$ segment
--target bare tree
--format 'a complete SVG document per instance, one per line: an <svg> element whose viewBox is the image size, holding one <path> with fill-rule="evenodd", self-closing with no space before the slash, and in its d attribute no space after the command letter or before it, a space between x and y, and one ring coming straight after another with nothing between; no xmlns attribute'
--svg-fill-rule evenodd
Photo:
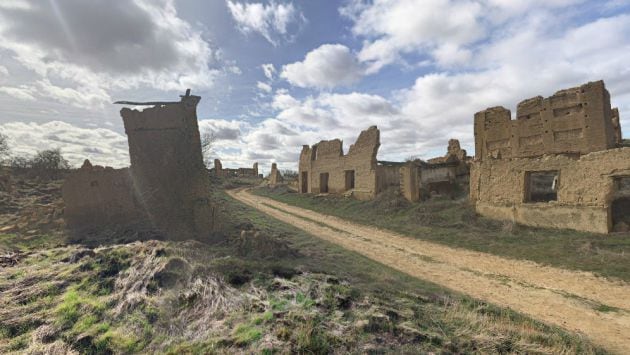
<svg viewBox="0 0 630 355"><path fill-rule="evenodd" d="M285 169L280 171L283 177L290 179L293 179L298 177L298 172L294 170L289 169Z"/></svg>
<svg viewBox="0 0 630 355"><path fill-rule="evenodd" d="M213 165L212 156L214 152L213 149L215 141L216 141L216 137L213 131L205 131L201 136L201 144L203 160L206 167L210 168Z"/></svg>
<svg viewBox="0 0 630 355"><path fill-rule="evenodd" d="M70 168L69 162L63 157L59 148L55 149L51 149L37 152L34 158L30 162L30 167L37 176L41 177L54 179L59 177L62 172Z"/></svg>

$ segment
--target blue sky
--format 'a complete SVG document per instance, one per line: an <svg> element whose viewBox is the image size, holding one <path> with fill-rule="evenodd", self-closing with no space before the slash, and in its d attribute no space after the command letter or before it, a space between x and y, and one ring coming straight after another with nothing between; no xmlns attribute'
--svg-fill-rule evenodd
<svg viewBox="0 0 630 355"><path fill-rule="evenodd" d="M14 155L27 155L44 148L59 147L74 165L88 157L93 163L118 167L128 165L126 138L114 100L173 100L188 87L203 98L198 109L201 131L213 131L217 137L214 155L222 159L226 167L249 166L257 160L265 171L274 160L282 168L294 168L302 145L325 139L343 138L346 151L363 129L375 124L381 128L380 160L401 160L411 156L425 158L444 154L448 138L458 138L470 153L474 152L472 121L475 112L500 104L514 111L518 101L537 95L548 96L561 89L604 78L615 106L620 108L623 128L630 125L630 0L349 0L339 1L291 0L123 0L114 2L102 0L3 0L0 4L0 131L10 136Z"/></svg>

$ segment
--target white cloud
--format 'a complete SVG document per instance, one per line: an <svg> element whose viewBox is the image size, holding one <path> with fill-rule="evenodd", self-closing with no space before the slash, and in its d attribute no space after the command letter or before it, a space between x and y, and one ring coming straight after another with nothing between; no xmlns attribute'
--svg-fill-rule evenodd
<svg viewBox="0 0 630 355"><path fill-rule="evenodd" d="M129 165L127 140L126 136L108 129L101 128L91 129L81 128L61 121L53 121L42 124L18 122L11 122L0 125L0 131L8 136L12 155L17 156L32 156L39 150L59 148L64 156L73 166L77 167L81 165L85 159L89 159L94 164L116 167L123 167Z"/></svg>
<svg viewBox="0 0 630 355"><path fill-rule="evenodd" d="M173 0L163 0L159 2L140 0L125 2L103 2L89 3L79 0L69 0L61 2L45 2L30 0L14 3L25 4L29 6L0 6L0 49L5 50L0 55L5 60L13 60L38 78L25 84L35 97L48 98L79 107L101 107L111 100L110 93L114 90L125 90L149 87L158 87L163 90L181 90L189 87L197 90L210 88L221 71L209 43L202 39L202 35L187 22L178 17Z"/></svg>
<svg viewBox="0 0 630 355"><path fill-rule="evenodd" d="M586 0L537 0L531 1L517 0L376 0L369 2L363 0L351 0L348 4L340 9L340 13L353 21L352 31L355 35L366 39L358 56L361 61L368 64L368 74L376 73L383 67L392 63L404 61L404 55L409 54L429 55L438 66L445 67L464 64L471 58L477 45L502 32L501 27L512 22L518 22L523 18L557 8L563 8L581 3ZM550 18L551 23L557 22L559 18Z"/></svg>
<svg viewBox="0 0 630 355"><path fill-rule="evenodd" d="M243 3L227 0L227 6L240 31L246 34L256 32L263 36L270 43L275 46L279 44L281 39L288 40L292 40L289 30L289 26L293 23L298 24L305 21L304 16L298 12L292 3L285 4L273 2L268 4L258 3Z"/></svg>
<svg viewBox="0 0 630 355"><path fill-rule="evenodd" d="M401 54L428 49L433 49L441 45L447 45L454 48L455 52L459 51L458 47L463 47L476 41L483 37L485 33L484 24L479 20L483 12L483 8L479 3L472 1L432 0L377 0L368 5L361 0L354 0L347 6L341 9L342 14L354 20L353 34L371 39L363 47L359 55L360 60L370 64L369 73L375 73L385 65L390 64L397 60Z"/></svg>
<svg viewBox="0 0 630 355"><path fill-rule="evenodd" d="M232 144L241 137L242 133L241 131L246 127L245 123L241 121L216 119L203 119L199 121L199 128L200 132L212 132L216 140L216 142L219 146L223 144L229 145ZM220 142L225 141L227 142Z"/></svg>
<svg viewBox="0 0 630 355"><path fill-rule="evenodd" d="M336 86L347 86L359 81L363 74L363 69L349 48L340 44L325 44L307 53L303 61L290 64L283 66L280 76L293 85L301 87L326 88L332 88Z"/></svg>
<svg viewBox="0 0 630 355"><path fill-rule="evenodd" d="M9 96L16 99L26 101L35 101L34 93L32 88L27 86L13 87L3 86L5 87L0 87L0 92Z"/></svg>
<svg viewBox="0 0 630 355"><path fill-rule="evenodd" d="M9 75L9 73L8 69L4 66L0 65L0 75L4 75L5 76Z"/></svg>
<svg viewBox="0 0 630 355"><path fill-rule="evenodd" d="M257 83L257 87L258 89L267 93L271 93L272 92L272 88L270 85L263 82L258 81Z"/></svg>
<svg viewBox="0 0 630 355"><path fill-rule="evenodd" d="M272 63L268 63L266 64L262 64L261 67L263 71L266 78L273 81L276 70L273 64Z"/></svg>

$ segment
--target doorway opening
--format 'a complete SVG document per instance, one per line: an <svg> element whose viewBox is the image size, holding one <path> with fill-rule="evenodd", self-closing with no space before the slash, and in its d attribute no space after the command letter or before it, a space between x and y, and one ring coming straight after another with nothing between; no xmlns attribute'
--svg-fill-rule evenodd
<svg viewBox="0 0 630 355"><path fill-rule="evenodd" d="M328 187L329 177L329 173L321 173L320 176L320 193L328 193Z"/></svg>

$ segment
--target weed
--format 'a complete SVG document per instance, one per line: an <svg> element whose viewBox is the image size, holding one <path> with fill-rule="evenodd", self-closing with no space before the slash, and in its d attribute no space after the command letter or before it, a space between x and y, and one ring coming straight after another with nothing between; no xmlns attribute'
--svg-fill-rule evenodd
<svg viewBox="0 0 630 355"><path fill-rule="evenodd" d="M262 338L262 334L261 330L251 325L246 324L242 324L237 326L233 334L233 339L235 344L241 347L257 341Z"/></svg>

